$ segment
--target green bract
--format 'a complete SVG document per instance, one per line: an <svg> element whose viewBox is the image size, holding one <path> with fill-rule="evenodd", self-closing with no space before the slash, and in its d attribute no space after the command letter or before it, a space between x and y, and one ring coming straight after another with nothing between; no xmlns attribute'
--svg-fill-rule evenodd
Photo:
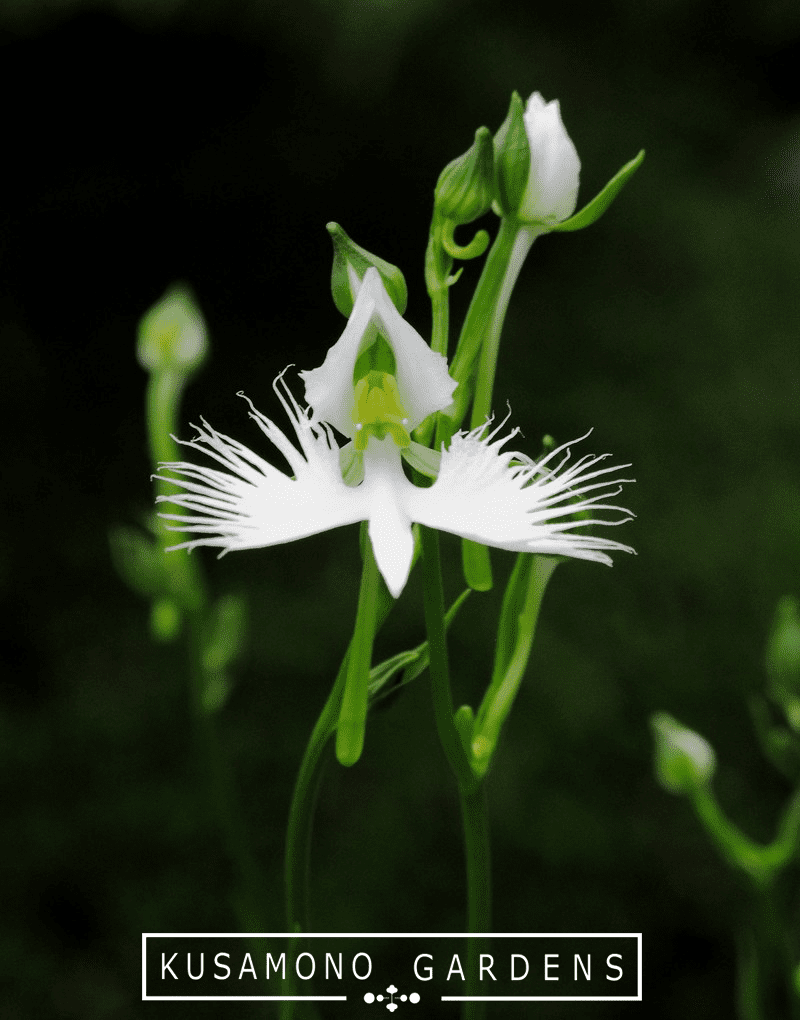
<svg viewBox="0 0 800 1020"><path fill-rule="evenodd" d="M612 203L622 188L644 160L646 150L641 150L634 159L625 164L600 192L585 206L578 213L551 228L555 231L574 231L587 227L599 219Z"/></svg>

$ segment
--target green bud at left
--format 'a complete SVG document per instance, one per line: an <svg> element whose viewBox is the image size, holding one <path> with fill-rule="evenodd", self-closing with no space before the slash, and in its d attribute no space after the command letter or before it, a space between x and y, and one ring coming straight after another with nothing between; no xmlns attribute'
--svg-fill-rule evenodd
<svg viewBox="0 0 800 1020"><path fill-rule="evenodd" d="M348 318L352 311L358 287L368 269L372 267L376 268L393 303L402 316L405 311L408 297L406 284L402 273L399 268L370 253L355 243L337 223L331 221L326 227L332 239L334 252L331 282L332 295L337 309Z"/></svg>
<svg viewBox="0 0 800 1020"><path fill-rule="evenodd" d="M650 720L655 740L654 752L656 775L659 782L667 791L678 794L690 794L711 782L715 770L716 756L712 747L702 736L683 726L665 712L654 713Z"/></svg>
<svg viewBox="0 0 800 1020"><path fill-rule="evenodd" d="M435 189L435 209L445 218L457 225L470 223L485 214L491 207L493 198L494 148L491 134L487 127L480 127L476 133L474 143L468 151L447 165L440 176Z"/></svg>
<svg viewBox="0 0 800 1020"><path fill-rule="evenodd" d="M141 365L150 372L178 371L187 374L196 370L204 362L208 349L206 324L190 289L183 285L173 285L165 294L141 319L138 327L137 356Z"/></svg>

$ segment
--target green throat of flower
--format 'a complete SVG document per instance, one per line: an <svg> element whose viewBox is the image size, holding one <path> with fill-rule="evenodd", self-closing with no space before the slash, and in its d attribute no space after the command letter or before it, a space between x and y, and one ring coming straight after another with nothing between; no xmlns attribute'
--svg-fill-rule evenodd
<svg viewBox="0 0 800 1020"><path fill-rule="evenodd" d="M366 450L370 435L381 441L389 435L400 449L409 448L411 440L407 427L409 423L408 415L402 405L396 378L396 362L391 346L383 336L376 331L373 339L364 348L357 359L354 369L353 380L355 398L352 416L355 427L354 443L356 451Z"/></svg>
<svg viewBox="0 0 800 1020"><path fill-rule="evenodd" d="M371 370L355 382L355 402L352 415L355 426L354 444L357 451L365 451L370 435L380 440L389 435L400 449L408 448L411 440L407 427L409 419L402 406L395 376L387 371Z"/></svg>

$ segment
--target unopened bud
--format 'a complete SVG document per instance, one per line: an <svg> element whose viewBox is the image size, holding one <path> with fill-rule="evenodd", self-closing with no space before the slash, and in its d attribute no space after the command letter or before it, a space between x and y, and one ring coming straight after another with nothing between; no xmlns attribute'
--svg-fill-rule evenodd
<svg viewBox="0 0 800 1020"><path fill-rule="evenodd" d="M709 783L715 771L716 755L710 744L699 734L683 726L668 714L660 712L654 714L650 721L655 740L654 756L657 779L667 791L678 794L688 794Z"/></svg>
<svg viewBox="0 0 800 1020"><path fill-rule="evenodd" d="M342 228L336 222L329 222L326 227L332 239L334 250L331 284L332 293L335 305L342 314L349 317L352 311L356 295L365 274L370 267L374 267L379 273L390 298L400 314L404 313L407 303L407 287L402 273L397 267L370 253L353 242Z"/></svg>
<svg viewBox="0 0 800 1020"><path fill-rule="evenodd" d="M482 127L476 132L474 144L468 151L447 165L441 174L435 189L435 208L442 216L457 225L470 223L486 213L491 207L493 196L494 151L491 133L486 127Z"/></svg>
<svg viewBox="0 0 800 1020"><path fill-rule="evenodd" d="M165 294L140 320L138 331L137 356L141 365L150 372L163 371L181 371L187 374L197 369L205 359L208 347L207 332L205 322L189 288L182 285L173 285Z"/></svg>

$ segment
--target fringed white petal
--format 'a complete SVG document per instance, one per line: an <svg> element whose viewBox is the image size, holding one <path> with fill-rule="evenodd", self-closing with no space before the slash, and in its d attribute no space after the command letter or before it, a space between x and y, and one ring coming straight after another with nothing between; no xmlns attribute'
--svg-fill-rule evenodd
<svg viewBox="0 0 800 1020"><path fill-rule="evenodd" d="M631 547L593 534L573 533L591 525L619 525L633 518L631 511L606 501L614 498L631 479L608 477L631 465L599 467L606 456L587 455L570 465L570 443L562 445L536 464L521 454L503 451L503 447L519 432L515 429L501 439L494 439L499 429L487 434L488 425L453 437L450 448L442 452L440 474L432 487L426 489L411 487L404 491L404 503L413 521L497 548L590 560L611 565L610 552L635 552ZM595 518L595 511L615 511L623 516L611 519ZM591 519L575 518L583 511L590 511ZM549 466L564 454L556 467Z"/></svg>
<svg viewBox="0 0 800 1020"><path fill-rule="evenodd" d="M402 318L387 293L377 269L371 267L366 272L356 297L351 315L339 340L330 348L322 365L315 369L299 373L305 384L305 397L313 412L314 420L328 422L344 435L352 438L354 434L353 408L354 398L353 373L358 356L375 338L376 332L380 332L391 346L396 361L396 378L402 405L409 418L409 431L434 411L444 409L451 403L456 382L449 376L445 357L433 351L411 325Z"/></svg>
<svg viewBox="0 0 800 1020"><path fill-rule="evenodd" d="M281 544L365 519L367 503L361 489L346 486L341 477L338 448L327 426L311 423L297 404L280 374L273 386L289 417L302 451L302 454L276 425L250 405L250 415L288 462L295 476L291 478L240 443L218 432L203 420L196 439L182 443L217 461L225 470L183 462L165 463L159 467L177 476L157 475L160 480L175 484L184 490L174 495L159 495L156 501L170 503L190 513L160 515L173 523L168 529L193 536L171 548L176 549L204 545L222 548L222 552Z"/></svg>

